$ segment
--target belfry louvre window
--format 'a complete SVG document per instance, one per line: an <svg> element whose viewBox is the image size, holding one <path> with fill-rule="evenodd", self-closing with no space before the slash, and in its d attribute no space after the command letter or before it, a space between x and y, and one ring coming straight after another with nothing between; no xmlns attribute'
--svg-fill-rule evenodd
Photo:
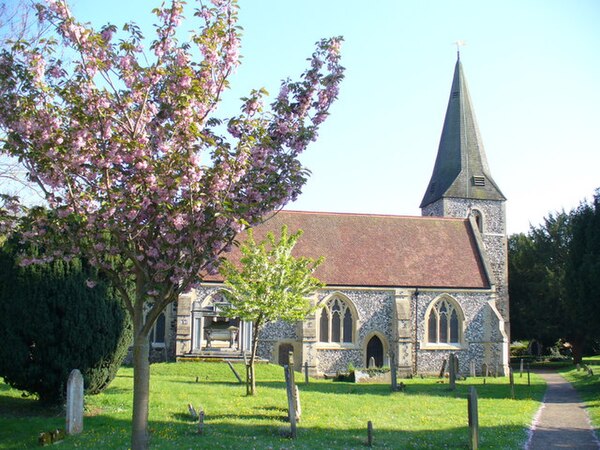
<svg viewBox="0 0 600 450"><path fill-rule="evenodd" d="M472 181L474 186L485 186L485 177L483 176L473 176L473 177Z"/></svg>
<svg viewBox="0 0 600 450"><path fill-rule="evenodd" d="M462 320L459 312L454 304L446 299L442 299L437 301L430 311L427 319L428 337L427 336L428 343L441 344L456 344L460 343L461 338Z"/></svg>
<svg viewBox="0 0 600 450"><path fill-rule="evenodd" d="M353 339L355 318L353 316L352 310L344 300L338 297L334 297L326 303L320 312L319 329L319 340L322 342L347 343L352 343Z"/></svg>

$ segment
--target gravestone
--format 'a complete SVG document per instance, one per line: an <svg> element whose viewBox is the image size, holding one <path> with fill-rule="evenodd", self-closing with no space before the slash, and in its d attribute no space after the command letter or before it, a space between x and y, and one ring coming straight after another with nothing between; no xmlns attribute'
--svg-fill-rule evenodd
<svg viewBox="0 0 600 450"><path fill-rule="evenodd" d="M471 360L470 363L470 376L472 377L476 377L476 367L475 360Z"/></svg>
<svg viewBox="0 0 600 450"><path fill-rule="evenodd" d="M442 365L439 375L439 378L443 378L446 370L446 366L447 362L445 358L444 360L443 358Z"/></svg>
<svg viewBox="0 0 600 450"><path fill-rule="evenodd" d="M475 387L471 386L468 398L468 421L470 434L469 445L470 449L477 450L479 442L478 423L478 406L477 393Z"/></svg>
<svg viewBox="0 0 600 450"><path fill-rule="evenodd" d="M368 367L369 369L374 368L376 368L375 358L372 355L369 359L368 363Z"/></svg>
<svg viewBox="0 0 600 450"><path fill-rule="evenodd" d="M484 378L488 376L489 375L488 370L488 365L487 363L483 363L482 366L482 374Z"/></svg>
<svg viewBox="0 0 600 450"><path fill-rule="evenodd" d="M66 425L66 433L70 435L81 433L83 429L83 414L84 392L84 385L83 378L80 371L77 369L73 369L70 374L67 383Z"/></svg>
<svg viewBox="0 0 600 450"><path fill-rule="evenodd" d="M448 369L449 367L449 382L450 390L454 390L455 388L456 376L456 368L455 357L454 353L450 353L449 360Z"/></svg>
<svg viewBox="0 0 600 450"><path fill-rule="evenodd" d="M524 360L522 357L520 360L520 375L521 379L523 375L524 364Z"/></svg>

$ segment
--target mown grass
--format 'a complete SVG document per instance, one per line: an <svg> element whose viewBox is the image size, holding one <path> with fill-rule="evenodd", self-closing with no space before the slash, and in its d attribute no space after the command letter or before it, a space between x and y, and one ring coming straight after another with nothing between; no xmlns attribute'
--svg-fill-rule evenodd
<svg viewBox="0 0 600 450"><path fill-rule="evenodd" d="M308 385L298 376L302 413L297 439L293 441L285 437L288 430L285 387L282 368L274 365L257 366L258 396L246 397L244 385L239 385L227 365L216 363L173 363L152 365L150 425L153 449L224 448L347 449L364 447L367 436L367 421L373 421L375 448L468 448L467 396L470 386L476 386L479 402L480 449L512 449L521 447L526 438L526 431L543 395L545 384L536 374L531 374L531 386L527 386L527 376L515 375L515 399L510 399L511 393L507 378L472 378L457 382L456 391L450 391L446 380L442 385L437 378L402 380L406 386L405 392L390 392L389 385L338 383L328 380L312 380ZM86 414L83 434L67 437L60 445L61 449L83 448L90 449L124 449L129 448L132 392L132 369L123 367L109 388L100 395L86 397ZM37 445L37 437L40 432L64 427L64 414L60 411L41 408L34 399L21 397L21 392L0 383L0 449L32 448ZM197 435L197 424L191 420L187 410L188 402L205 410L205 434ZM243 365L236 365L237 372L244 373Z"/></svg>
<svg viewBox="0 0 600 450"><path fill-rule="evenodd" d="M579 370L572 366L568 369L561 370L561 373L567 380L571 382L580 395L585 404L592 423L596 430L600 430L600 355L597 356L584 358L583 362L588 368L592 369L593 375L588 374L588 372L582 368Z"/></svg>

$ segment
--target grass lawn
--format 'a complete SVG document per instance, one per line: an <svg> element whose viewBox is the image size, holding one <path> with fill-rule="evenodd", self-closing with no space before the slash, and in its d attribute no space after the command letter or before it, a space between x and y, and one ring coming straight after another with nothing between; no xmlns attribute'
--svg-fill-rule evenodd
<svg viewBox="0 0 600 450"><path fill-rule="evenodd" d="M579 393L582 399L585 403L592 423L596 430L600 430L600 355L592 357L585 357L582 362L592 369L594 375L588 375L587 371L582 369L578 371L573 367L561 371L561 374L572 383Z"/></svg>
<svg viewBox="0 0 600 450"><path fill-rule="evenodd" d="M245 396L245 386L238 384L228 366L222 363L171 363L152 365L150 413L151 445L153 449L227 448L262 449L341 449L364 448L367 436L367 421L373 421L375 448L453 448L468 448L467 394L470 386L476 386L479 399L480 449L519 449L526 440L526 431L544 393L544 381L531 374L531 386L527 386L527 375L515 375L515 399L511 399L508 378L473 378L457 382L456 391L449 391L447 381L440 385L437 378L401 380L406 384L406 391L391 393L388 385L339 383L328 380L314 380L304 385L302 376L297 375L303 416L298 429L298 439L292 441L283 436L289 429L283 369L275 365L257 365L257 397ZM125 449L129 448L132 395L132 368L122 368L109 388L100 395L86 397L86 414L83 434L68 437L59 445L62 450L75 448L96 449ZM32 448L37 446L37 437L40 432L64 427L64 412L41 408L34 399L22 397L22 393L0 382L0 449ZM197 425L191 420L187 410L187 403L203 407L205 414L205 435L196 434ZM236 365L237 372L244 373L243 365Z"/></svg>

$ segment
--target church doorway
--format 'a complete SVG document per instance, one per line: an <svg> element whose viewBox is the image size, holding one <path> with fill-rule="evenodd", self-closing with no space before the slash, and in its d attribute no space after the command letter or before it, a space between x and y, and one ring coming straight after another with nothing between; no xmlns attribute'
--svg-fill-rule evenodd
<svg viewBox="0 0 600 450"><path fill-rule="evenodd" d="M384 363L384 351L383 344L380 338L376 335L369 340L367 345L366 352L366 367L369 367L369 363L373 357L376 367L383 367Z"/></svg>

